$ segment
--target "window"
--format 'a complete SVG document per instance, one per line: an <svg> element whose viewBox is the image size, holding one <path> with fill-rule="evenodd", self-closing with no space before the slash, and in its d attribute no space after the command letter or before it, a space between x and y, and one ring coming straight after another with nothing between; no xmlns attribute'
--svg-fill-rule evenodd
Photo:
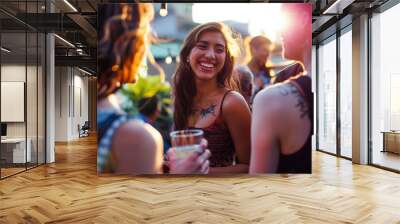
<svg viewBox="0 0 400 224"><path fill-rule="evenodd" d="M371 57L372 62L371 83L371 117L372 163L378 165L393 169L400 170L400 155L395 153L400 153L400 102L398 96L400 96L400 68L398 58L398 52L400 52L400 45L397 43L400 38L400 34L396 29L400 20L400 4L399 4L379 14L374 15L371 20L372 37L371 38L372 42Z"/></svg>
<svg viewBox="0 0 400 224"><path fill-rule="evenodd" d="M328 152L332 153L336 153L336 92L336 42L335 37L332 37L333 40L319 46L318 51L318 113L318 149Z"/></svg>
<svg viewBox="0 0 400 224"><path fill-rule="evenodd" d="M340 141L340 148L341 156L352 158L352 33L350 29L349 31L345 33L340 36L340 136L341 134Z"/></svg>

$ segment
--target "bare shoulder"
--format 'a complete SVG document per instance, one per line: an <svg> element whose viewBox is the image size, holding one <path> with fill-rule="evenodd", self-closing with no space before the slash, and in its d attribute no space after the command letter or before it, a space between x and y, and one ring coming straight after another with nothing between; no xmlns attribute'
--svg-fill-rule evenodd
<svg viewBox="0 0 400 224"><path fill-rule="evenodd" d="M253 103L255 107L261 107L270 110L283 110L288 105L284 102L288 99L287 98L289 91L288 87L289 88L287 83L279 83L281 84L276 84L268 87L259 92L255 97Z"/></svg>
<svg viewBox="0 0 400 224"><path fill-rule="evenodd" d="M226 96L224 101L223 104L223 108L224 112L227 111L235 111L237 107L238 108L248 108L247 104L243 96L238 92L234 91L230 91Z"/></svg>
<svg viewBox="0 0 400 224"><path fill-rule="evenodd" d="M162 173L163 145L163 141L159 132L150 125L140 121L132 120L121 125L117 130L112 141L112 152L113 150L118 166L117 164L116 173L147 174Z"/></svg>
<svg viewBox="0 0 400 224"><path fill-rule="evenodd" d="M121 125L117 130L113 139L115 143L116 148L121 149L127 147L131 148L132 146L139 145L144 146L149 151L154 151L160 143L162 146L162 138L160 133L154 128L150 125L146 123L136 120L131 120ZM143 147L137 147L138 149Z"/></svg>
<svg viewBox="0 0 400 224"><path fill-rule="evenodd" d="M258 93L254 100L254 109L257 110L256 108L262 108L262 110L274 111L280 114L287 113L294 111L298 111L302 119L308 114L309 110L308 106L305 99L298 88L290 82L284 82L282 83L273 85L263 90Z"/></svg>

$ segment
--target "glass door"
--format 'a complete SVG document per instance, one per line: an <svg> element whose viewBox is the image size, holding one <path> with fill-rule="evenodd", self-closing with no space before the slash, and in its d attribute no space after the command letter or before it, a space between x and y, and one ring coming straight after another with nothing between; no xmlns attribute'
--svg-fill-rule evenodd
<svg viewBox="0 0 400 224"><path fill-rule="evenodd" d="M45 162L45 60L46 56L45 49L45 36L43 32L21 21L27 21L28 14L45 13L44 7L46 1L13 1L1 2L0 7L4 7L16 14L15 16L0 11L0 54L0 79L1 83L0 88L1 92L0 105L1 138L0 151L0 179L27 170ZM35 16L32 18L39 18Z"/></svg>
<svg viewBox="0 0 400 224"><path fill-rule="evenodd" d="M1 37L1 44L2 48L1 53L1 104L0 108L1 112L2 136L1 143L1 175L4 177L26 170L26 162L31 162L31 150L27 151L26 108L26 83L27 67L26 63L27 59L27 36L25 31L17 32L2 32Z"/></svg>

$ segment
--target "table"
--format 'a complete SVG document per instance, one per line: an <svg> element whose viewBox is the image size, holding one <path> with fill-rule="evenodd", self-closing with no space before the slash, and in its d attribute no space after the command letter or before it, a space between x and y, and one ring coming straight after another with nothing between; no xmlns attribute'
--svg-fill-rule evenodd
<svg viewBox="0 0 400 224"><path fill-rule="evenodd" d="M383 133L383 148L382 152L390 152L400 154L400 131L383 131L380 133Z"/></svg>

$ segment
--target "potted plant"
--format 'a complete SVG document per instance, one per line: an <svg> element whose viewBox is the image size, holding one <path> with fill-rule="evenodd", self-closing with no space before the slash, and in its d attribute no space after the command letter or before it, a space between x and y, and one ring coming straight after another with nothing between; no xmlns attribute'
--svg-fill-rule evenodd
<svg viewBox="0 0 400 224"><path fill-rule="evenodd" d="M122 88L120 92L125 98L122 108L129 114L140 116L147 122L154 126L159 131L163 137L165 142L165 148L169 148L169 134L172 124L171 94L171 87L169 83L163 80L162 76L151 75L144 77L139 75L137 82L132 84L125 84Z"/></svg>

